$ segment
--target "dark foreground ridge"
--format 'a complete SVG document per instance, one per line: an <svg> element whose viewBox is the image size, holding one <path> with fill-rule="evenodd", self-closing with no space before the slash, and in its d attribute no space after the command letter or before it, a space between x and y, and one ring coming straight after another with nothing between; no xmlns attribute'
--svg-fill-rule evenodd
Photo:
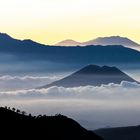
<svg viewBox="0 0 140 140"><path fill-rule="evenodd" d="M73 87L84 86L90 85L93 86L101 86L103 84L108 85L106 84L112 83L119 84L123 81L134 82L138 82L132 78L117 68L115 67L104 66L102 67L95 65L89 65L76 72L62 79L45 86L41 87L42 88L47 88L53 86Z"/></svg>
<svg viewBox="0 0 140 140"><path fill-rule="evenodd" d="M7 139L23 139L25 140L31 138L29 139L35 140L33 139L44 140L102 140L102 138L101 138L94 133L90 131L88 131L79 125L78 123L71 119L61 115L51 116L42 116L40 115L36 117L31 115L25 115L25 112L20 112L20 110L13 109L11 110L7 108L2 108L1 106L0 111L0 137L6 140Z"/></svg>
<svg viewBox="0 0 140 140"><path fill-rule="evenodd" d="M105 140L140 140L140 126L129 126L131 127L127 127L113 128L101 129L94 131L95 133L103 137L104 139Z"/></svg>

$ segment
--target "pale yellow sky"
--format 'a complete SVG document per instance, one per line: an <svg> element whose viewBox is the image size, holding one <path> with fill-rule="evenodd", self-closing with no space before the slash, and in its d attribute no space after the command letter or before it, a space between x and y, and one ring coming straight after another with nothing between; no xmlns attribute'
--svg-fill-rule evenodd
<svg viewBox="0 0 140 140"><path fill-rule="evenodd" d="M100 36L105 36L118 35L128 37L136 42L140 43L140 0L0 0L0 32L7 33L12 36L19 39L26 39L28 38L42 43L49 44L54 44L62 40L67 39L73 39L79 41L86 41Z"/></svg>

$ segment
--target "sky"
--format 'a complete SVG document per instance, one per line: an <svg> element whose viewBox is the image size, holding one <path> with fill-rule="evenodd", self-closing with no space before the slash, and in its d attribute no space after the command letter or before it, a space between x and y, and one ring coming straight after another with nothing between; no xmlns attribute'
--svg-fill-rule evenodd
<svg viewBox="0 0 140 140"><path fill-rule="evenodd" d="M7 33L15 38L22 39L31 39L41 43L48 44L54 44L62 40L67 39L73 39L77 41L85 41L93 39L97 37L109 36L116 35L127 37L139 43L140 43L140 14L139 16L140 10L140 0L0 0L0 32Z"/></svg>

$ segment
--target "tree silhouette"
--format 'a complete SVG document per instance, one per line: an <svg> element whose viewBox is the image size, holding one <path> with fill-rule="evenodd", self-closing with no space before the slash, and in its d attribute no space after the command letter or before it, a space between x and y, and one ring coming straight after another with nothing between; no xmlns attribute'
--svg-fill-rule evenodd
<svg viewBox="0 0 140 140"><path fill-rule="evenodd" d="M15 108L12 108L11 110L3 108L0 108L0 133L1 137L4 137L4 139L13 139L17 140L19 139L18 135L22 136L23 139L27 139L27 137L31 139L34 139L39 138L40 140L45 138L46 139L56 140L56 135L57 137L57 139L66 140L103 140L91 132L88 131L82 127L76 122L75 121L60 114L56 114L56 116L53 116L39 115L36 117L30 115L32 114L26 115L25 116L26 112L25 111L15 110ZM18 113L19 111L20 113L20 114Z"/></svg>
<svg viewBox="0 0 140 140"><path fill-rule="evenodd" d="M15 112L17 110L15 108L11 108L13 109L11 110Z"/></svg>
<svg viewBox="0 0 140 140"><path fill-rule="evenodd" d="M32 116L33 115L29 114L29 117L32 118Z"/></svg>
<svg viewBox="0 0 140 140"><path fill-rule="evenodd" d="M15 111L18 113L20 113L20 110L18 109Z"/></svg>
<svg viewBox="0 0 140 140"><path fill-rule="evenodd" d="M8 107L6 106L3 108L8 109Z"/></svg>
<svg viewBox="0 0 140 140"><path fill-rule="evenodd" d="M38 115L37 118L42 118L42 115Z"/></svg>
<svg viewBox="0 0 140 140"><path fill-rule="evenodd" d="M21 115L25 115L28 114L24 111L20 112L23 114Z"/></svg>

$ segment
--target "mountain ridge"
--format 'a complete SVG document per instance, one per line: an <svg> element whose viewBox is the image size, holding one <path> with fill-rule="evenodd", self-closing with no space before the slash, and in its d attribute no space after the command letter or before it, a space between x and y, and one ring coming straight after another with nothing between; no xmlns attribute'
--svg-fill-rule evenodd
<svg viewBox="0 0 140 140"><path fill-rule="evenodd" d="M22 136L22 139L38 139L42 140L43 139L54 140L58 139L65 140L103 140L102 138L97 135L93 132L89 131L84 128L79 124L75 121L65 116L58 114L54 116L48 116L44 115L32 116L31 114L27 115L26 112L18 110L14 109L16 108L11 109L8 107L2 108L4 107L0 107L0 124L1 137L5 139L14 139L19 140Z"/></svg>
<svg viewBox="0 0 140 140"><path fill-rule="evenodd" d="M99 37L93 40L87 41L89 42L87 42L82 43L86 45L92 45L90 44L94 45L92 44L97 45L121 45L131 47L140 46L140 44L136 43L128 38L126 37L115 36L111 36L109 37Z"/></svg>
<svg viewBox="0 0 140 140"><path fill-rule="evenodd" d="M77 42L73 40L72 39L72 44L67 40L65 40L54 45L57 46L74 46L72 45L76 46L80 46L95 45L105 45L103 46L112 45L122 45L126 47L135 48L140 48L140 44L137 43L133 41L126 37L115 36L112 36L108 37L99 37L95 39L84 42Z"/></svg>
<svg viewBox="0 0 140 140"><path fill-rule="evenodd" d="M89 65L79 70L64 78L60 80L54 82L48 85L40 87L41 88L47 88L53 86L71 87L88 86L88 85L93 86L100 86L104 84L106 85L110 83L119 84L123 81L134 82L138 82L123 72L117 68L116 67L102 66L93 65Z"/></svg>
<svg viewBox="0 0 140 140"><path fill-rule="evenodd" d="M67 40L62 41L54 45L57 46L73 46L74 47L75 46L79 46L83 44L81 43L71 39L67 39Z"/></svg>
<svg viewBox="0 0 140 140"><path fill-rule="evenodd" d="M16 39L5 33L0 33L0 45L1 47L4 46L10 47L10 43L11 45L24 46L27 42L27 45L31 44L38 45L42 45L43 47L44 44L39 43L30 39L26 39L20 40L21 39Z"/></svg>
<svg viewBox="0 0 140 140"><path fill-rule="evenodd" d="M140 138L140 134L139 136L140 130L140 125L136 126L131 126L125 127L109 128L99 129L94 131L94 133L95 133L100 136L104 138L104 140L139 140Z"/></svg>
<svg viewBox="0 0 140 140"><path fill-rule="evenodd" d="M99 37L92 40L87 41L83 42L79 42L71 39L67 39L60 42L54 45L55 46L74 46L72 47L77 46L84 46L99 45L107 46L108 45L119 45L133 47L133 46L140 47L140 44L137 43L126 37L116 36L111 36L107 37ZM40 43L37 42L30 39L26 39L20 40L21 39L16 39L12 37L6 33L0 33L0 41L7 41L12 40L10 41L25 42L30 42L35 43L41 45L50 46L52 45L47 45Z"/></svg>
<svg viewBox="0 0 140 140"><path fill-rule="evenodd" d="M1 38L3 37L0 37L0 63L1 67L0 72L2 74L9 74L19 73L23 73L23 72L27 74L31 72L32 71L40 73L41 72L45 73L54 72L68 72L73 71L82 67L89 64L104 65L114 65L123 69L126 67L129 68L139 68L140 60L140 52L131 48L127 48L123 46L119 45L110 45L103 47L105 46L97 45L92 45L84 47L79 46L73 47L54 46L44 45L38 43L28 39L29 40L21 40L15 39L6 35L6 37L2 34L0 35L7 39L5 40Z"/></svg>

